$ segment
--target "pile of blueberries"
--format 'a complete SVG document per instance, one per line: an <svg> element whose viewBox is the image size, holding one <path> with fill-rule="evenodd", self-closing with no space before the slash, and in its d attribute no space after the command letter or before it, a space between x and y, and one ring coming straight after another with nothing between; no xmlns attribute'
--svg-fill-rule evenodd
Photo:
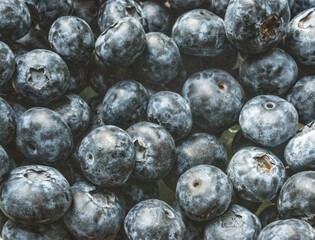
<svg viewBox="0 0 315 240"><path fill-rule="evenodd" d="M315 240L315 0L159 0L144 1L128 0L0 0L0 226L3 240L257 240ZM176 198L174 203L159 200L162 185ZM224 133L236 131L229 145L222 141Z"/></svg>

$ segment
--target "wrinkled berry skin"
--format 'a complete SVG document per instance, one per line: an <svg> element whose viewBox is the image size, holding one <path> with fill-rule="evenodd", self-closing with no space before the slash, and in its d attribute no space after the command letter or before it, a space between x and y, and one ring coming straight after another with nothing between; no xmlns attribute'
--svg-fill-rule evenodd
<svg viewBox="0 0 315 240"><path fill-rule="evenodd" d="M264 228L260 233L258 237L258 240L264 240L283 239L287 239L308 240L313 240L315 237L315 232L311 225L305 222L298 219L288 219L286 220L279 220L271 223Z"/></svg>
<svg viewBox="0 0 315 240"><path fill-rule="evenodd" d="M295 134L298 124L298 115L296 110L292 104L279 97L271 95L261 95L253 98L244 105L239 117L239 122L245 137L263 146L270 147L274 147L283 143L293 136Z"/></svg>
<svg viewBox="0 0 315 240"><path fill-rule="evenodd" d="M293 85L297 80L298 72L298 67L295 61L289 54L282 50L278 48L273 48L273 49L265 53L259 55L247 56L240 66L240 80L243 85L245 90L248 94L252 96L261 95L268 95L266 94L282 96L287 93Z"/></svg>
<svg viewBox="0 0 315 240"><path fill-rule="evenodd" d="M67 63L75 64L76 63L83 64L87 62L91 56L94 49L94 36L92 31L89 25L83 20L77 17L71 16L65 16L57 19L53 24L50 29L49 34L49 40L52 47Z"/></svg>
<svg viewBox="0 0 315 240"><path fill-rule="evenodd" d="M0 174L0 182L4 181L3 180L10 171L10 161L8 156L6 152L0 144L0 167L1 165Z"/></svg>
<svg viewBox="0 0 315 240"><path fill-rule="evenodd" d="M292 17L293 17L305 10L309 9L310 8L315 7L315 0L294 0L294 3L289 5L291 6L291 9Z"/></svg>
<svg viewBox="0 0 315 240"><path fill-rule="evenodd" d="M121 129L115 126L107 125L107 126L96 128L83 139L79 148L78 155L82 171L89 181L98 186L116 187L125 183L128 179L134 167L135 162L134 158L135 154L135 148L129 135Z"/></svg>
<svg viewBox="0 0 315 240"><path fill-rule="evenodd" d="M192 111L194 123L200 127L206 129L211 132L220 132L230 127L236 123L245 100L243 90L239 83L227 72L217 69L209 69L194 74L187 79L183 87L182 94L184 98L188 101Z"/></svg>
<svg viewBox="0 0 315 240"><path fill-rule="evenodd" d="M206 225L205 230L205 235L204 240L217 240L222 239L226 240L230 239L237 240L248 240L257 239L258 234L261 230L261 224L258 217L245 208L241 206L233 204L229 208L223 215L213 220Z"/></svg>
<svg viewBox="0 0 315 240"><path fill-rule="evenodd" d="M36 163L55 166L55 165L66 160L72 150L73 142L72 132L66 123L59 114L49 109L37 107L39 108L32 108L26 111L20 118L17 123L16 140L17 147L27 160Z"/></svg>
<svg viewBox="0 0 315 240"><path fill-rule="evenodd" d="M29 52L16 59L16 70L13 79L14 88L18 94L20 94L36 105L45 105L60 98L65 93L69 86L70 75L69 70L65 62L55 53L51 51L42 49L38 49Z"/></svg>
<svg viewBox="0 0 315 240"><path fill-rule="evenodd" d="M280 42L285 32L290 19L290 9L287 0L272 1L274 0L261 1L231 0L226 11L225 20L226 33L227 37L234 46L235 47L240 50L247 53L254 54L260 53L270 49Z"/></svg>
<svg viewBox="0 0 315 240"><path fill-rule="evenodd" d="M261 223L262 228L266 227L269 224L275 221L279 220L280 216L279 215L278 210L276 205L271 205L263 210L258 216Z"/></svg>
<svg viewBox="0 0 315 240"><path fill-rule="evenodd" d="M98 189L93 185L83 182L78 182L71 187L71 191L73 199L73 203L69 210L64 217L63 220L67 228L76 239L107 239L116 235L123 221L124 215L124 206L122 201L112 192L102 189Z"/></svg>
<svg viewBox="0 0 315 240"><path fill-rule="evenodd" d="M129 18L124 18L109 27L100 35L96 41L95 46L95 51L97 55L103 62L105 64L116 67L126 67L132 64L135 60L144 50L146 46L146 42L145 33L143 28L139 21L133 18L127 17Z"/></svg>
<svg viewBox="0 0 315 240"><path fill-rule="evenodd" d="M5 240L35 240L33 239L40 240L53 240L51 239L60 240L70 240L70 236L66 230L61 224L57 223L48 224L42 225L37 225L36 227L24 225L13 221L12 220L8 220L4 226L2 232L2 239Z"/></svg>
<svg viewBox="0 0 315 240"><path fill-rule="evenodd" d="M169 37L162 33L155 32L151 32L146 34L146 41L147 47L135 62L133 66L137 73L140 79L142 79L150 85L159 85L171 82L179 74L180 70L180 53L178 48L173 39Z"/></svg>
<svg viewBox="0 0 315 240"><path fill-rule="evenodd" d="M135 162L136 162L131 176L135 179L140 181L149 182L153 182L158 180L166 176L170 171L174 164L175 158L175 145L174 141L169 132L168 132L161 126L153 123L145 122L140 122L133 125L127 129L127 133L131 136L132 141L136 149Z"/></svg>
<svg viewBox="0 0 315 240"><path fill-rule="evenodd" d="M315 76L306 76L299 80L292 88L286 98L289 102L293 104L296 109L298 113L300 122L303 124L307 124L313 120L315 119L315 107L314 109L315 101Z"/></svg>
<svg viewBox="0 0 315 240"><path fill-rule="evenodd" d="M150 32L160 32L165 34L169 34L170 20L170 15L167 9L161 5L157 3L149 1L142 3L142 7L143 13L147 21L147 31Z"/></svg>
<svg viewBox="0 0 315 240"><path fill-rule="evenodd" d="M5 42L0 42L0 57L1 55L0 64L0 87L1 87L10 81L10 80L13 75L15 68L15 58L14 54L7 44L3 43Z"/></svg>
<svg viewBox="0 0 315 240"><path fill-rule="evenodd" d="M192 9L200 7L205 1L206 0L170 0L169 2L172 8L176 9L177 10L183 11Z"/></svg>
<svg viewBox="0 0 315 240"><path fill-rule="evenodd" d="M314 50L315 38L314 40L315 28L314 22L315 14L315 8L313 7L302 12L292 19L288 26L287 33L285 37L285 45L289 50L293 54L300 63L307 65L315 66L315 54Z"/></svg>
<svg viewBox="0 0 315 240"><path fill-rule="evenodd" d="M14 136L16 125L15 114L13 110L6 100L0 97L0 145L5 146L9 143Z"/></svg>
<svg viewBox="0 0 315 240"><path fill-rule="evenodd" d="M120 81L110 88L107 92L103 100L101 109L102 113L102 119L105 125L114 125L125 129L129 127L139 121L146 111L148 99L147 91L143 85L135 81Z"/></svg>
<svg viewBox="0 0 315 240"><path fill-rule="evenodd" d="M102 32L106 30L108 28L120 21L122 18L129 17L139 21L143 26L145 29L147 24L146 19L142 10L142 7L136 1L132 0L107 0L101 7L98 14L98 24L101 31Z"/></svg>
<svg viewBox="0 0 315 240"><path fill-rule="evenodd" d="M14 0L16 1L8 0L1 0L0 5L0 14L1 18L0 27L0 39L16 40L22 37L27 34L30 29L31 25L31 18L30 13L27 7L22 0Z"/></svg>
<svg viewBox="0 0 315 240"><path fill-rule="evenodd" d="M315 214L315 194L314 190L315 186L315 171L305 171L296 174L292 176L286 181L281 190L278 199L277 205L280 215L284 218L298 218L307 221L313 222Z"/></svg>
<svg viewBox="0 0 315 240"><path fill-rule="evenodd" d="M169 205L164 202L160 200L155 199L152 199L141 202L131 209L127 215L124 221L124 228L127 235L130 240L153 240L151 239L160 240L180 240L184 239L185 226L180 216Z"/></svg>
<svg viewBox="0 0 315 240"><path fill-rule="evenodd" d="M176 156L175 165L167 176L163 179L167 186L174 190L176 189L176 185L178 180L181 175L191 168L195 166L207 164L215 166L219 168L223 171L225 171L228 163L228 157L227 152L221 141L216 136L205 133L195 133L177 144L176 149Z"/></svg>
<svg viewBox="0 0 315 240"><path fill-rule="evenodd" d="M168 91L160 91L160 92L153 94L150 98L148 103L147 112L148 119L153 122L157 123L163 126L172 136L175 140L179 140L183 138L188 135L191 129L192 125L192 114L189 106L187 102L183 97L176 93Z"/></svg>
<svg viewBox="0 0 315 240"><path fill-rule="evenodd" d="M242 149L235 154L231 160L227 169L227 174L229 177L238 196L243 199L255 202L263 202L271 200L275 198L280 190L286 179L286 175L285 168L281 161L273 154L266 149L255 147L248 147Z"/></svg>
<svg viewBox="0 0 315 240"><path fill-rule="evenodd" d="M223 171L216 167L209 165L200 165L192 168L184 173L179 179L176 188L176 199L183 210L190 219L200 222L211 220L224 213L227 209L231 201L232 195L232 185L230 181Z"/></svg>
<svg viewBox="0 0 315 240"><path fill-rule="evenodd" d="M315 170L315 150L314 152L315 146L315 121L314 121L306 125L290 140L285 149L285 159L287 163L293 171L298 172L306 170Z"/></svg>
<svg viewBox="0 0 315 240"><path fill-rule="evenodd" d="M225 48L227 43L225 31L224 22L221 18L211 12L204 9L195 9L187 12L178 18L173 27L172 32L172 36L175 42L178 46L181 52L187 55L200 56L215 56L222 52Z"/></svg>
<svg viewBox="0 0 315 240"><path fill-rule="evenodd" d="M1 188L0 205L1 210L11 219L17 222L28 225L43 224L51 223L62 217L70 207L72 199L69 184L59 171L51 167L39 165L30 165L16 168L10 172L8 177L3 184Z"/></svg>
<svg viewBox="0 0 315 240"><path fill-rule="evenodd" d="M224 19L226 11L227 8L229 3L232 0L210 0L208 4L209 4L208 7L209 10L214 13L220 17Z"/></svg>

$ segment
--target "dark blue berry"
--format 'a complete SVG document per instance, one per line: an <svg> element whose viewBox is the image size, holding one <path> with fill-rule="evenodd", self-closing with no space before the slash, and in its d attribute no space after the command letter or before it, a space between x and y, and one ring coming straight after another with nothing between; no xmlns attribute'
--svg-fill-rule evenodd
<svg viewBox="0 0 315 240"><path fill-rule="evenodd" d="M11 76L12 77L15 70L15 58L14 54L7 44L3 43L5 42L0 42L0 57L1 55L0 64L0 86L1 88L11 80Z"/></svg>
<svg viewBox="0 0 315 240"><path fill-rule="evenodd" d="M0 145L5 146L9 143L14 136L16 127L16 123L14 111L13 110L6 100L0 97Z"/></svg>

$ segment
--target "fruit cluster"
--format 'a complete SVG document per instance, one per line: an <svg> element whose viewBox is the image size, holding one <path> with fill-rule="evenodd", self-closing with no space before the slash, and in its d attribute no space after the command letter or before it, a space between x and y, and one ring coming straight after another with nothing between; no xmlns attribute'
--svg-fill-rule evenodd
<svg viewBox="0 0 315 240"><path fill-rule="evenodd" d="M157 1L115 0L0 0L0 228L3 240L218 240L315 240L315 0L161 0Z"/></svg>

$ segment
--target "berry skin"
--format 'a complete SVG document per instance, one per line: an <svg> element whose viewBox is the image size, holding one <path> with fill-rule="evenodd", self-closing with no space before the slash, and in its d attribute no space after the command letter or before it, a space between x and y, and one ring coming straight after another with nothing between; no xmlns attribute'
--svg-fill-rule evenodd
<svg viewBox="0 0 315 240"><path fill-rule="evenodd" d="M177 19L173 27L172 36L175 42L178 46L181 52L187 55L200 56L207 56L211 57L215 56L219 54L225 49L227 41L226 38L224 23L223 19L222 19L211 12L204 9L196 9L185 13Z"/></svg>
<svg viewBox="0 0 315 240"><path fill-rule="evenodd" d="M210 0L208 4L209 4L208 7L209 10L214 13L220 17L224 19L226 11L227 8L229 3L232 0Z"/></svg>
<svg viewBox="0 0 315 240"><path fill-rule="evenodd" d="M314 219L315 213L315 194L314 190L315 186L315 171L303 171L305 172L300 172L292 176L286 181L281 190L278 199L277 204L278 210L280 214L283 218L298 218L307 221L311 223Z"/></svg>
<svg viewBox="0 0 315 240"><path fill-rule="evenodd" d="M136 19L128 17L129 18L124 18L107 28L98 38L95 44L95 52L102 62L107 65L115 67L126 67L132 64L135 60L144 50L146 46L145 32L141 24Z"/></svg>
<svg viewBox="0 0 315 240"><path fill-rule="evenodd" d="M0 145L5 146L9 143L14 136L16 127L15 113L7 101L0 97Z"/></svg>
<svg viewBox="0 0 315 240"><path fill-rule="evenodd" d="M230 204L232 196L232 185L230 181L223 171L216 167L209 165L200 165L195 167L194 167L184 173L179 179L176 188L176 199L183 210L186 216L195 221L201 222L213 219L225 212Z"/></svg>
<svg viewBox="0 0 315 240"><path fill-rule="evenodd" d="M217 69L209 69L194 74L187 79L183 87L182 93L183 97L187 100L191 108L194 123L200 127L206 129L211 132L221 132L232 126L236 123L245 100L243 89L237 81L227 72Z"/></svg>
<svg viewBox="0 0 315 240"><path fill-rule="evenodd" d="M0 201L0 208L9 218L17 222L28 225L45 224L53 222L61 218L68 210L71 204L72 200L69 184L59 171L51 167L39 165L30 165L16 168L10 172L8 177L3 184L1 188Z"/></svg>
<svg viewBox="0 0 315 240"><path fill-rule="evenodd" d="M127 133L131 136L133 143L136 149L135 162L136 162L131 177L137 180L147 182L153 182L158 180L164 177L169 173L172 168L174 164L175 158L175 145L174 141L169 132L168 132L161 126L153 123L145 122L138 122L127 129Z"/></svg>
<svg viewBox="0 0 315 240"><path fill-rule="evenodd" d="M192 9L200 7L205 1L206 0L170 0L169 2L172 8L177 9L175 10L183 11Z"/></svg>
<svg viewBox="0 0 315 240"><path fill-rule="evenodd" d="M291 8L292 18L298 14L310 8L315 7L315 0L293 0L295 1L290 1L294 3L289 5L291 6Z"/></svg>
<svg viewBox="0 0 315 240"><path fill-rule="evenodd" d="M121 129L115 126L109 125L101 127L95 129L86 136L85 136L80 145L78 153L81 168L87 179L97 186L114 187L120 186L126 182L134 168L135 162L134 158L135 154L135 148L129 135Z"/></svg>
<svg viewBox="0 0 315 240"><path fill-rule="evenodd" d="M157 123L163 126L172 136L175 140L179 140L183 138L188 135L191 129L192 125L192 114L189 105L183 97L176 93L168 91L161 91L152 95L149 100L147 110L147 115L149 120L153 122Z"/></svg>
<svg viewBox="0 0 315 240"><path fill-rule="evenodd" d="M58 163L66 160L72 150L73 142L72 134L70 129L59 114L49 109L37 107L39 108L32 108L26 111L20 118L17 123L16 139L16 143L19 150L28 161L34 162L47 165L55 165Z"/></svg>
<svg viewBox="0 0 315 240"><path fill-rule="evenodd" d="M92 31L97 33L99 30L98 28L97 17L99 5L100 4L96 2L98 1L90 0L84 0L86 1L78 0L72 0L73 4L73 15L82 19L87 22L87 24L91 27Z"/></svg>
<svg viewBox="0 0 315 240"><path fill-rule="evenodd" d="M300 13L294 18L291 21L288 26L287 33L284 40L285 41L285 45L289 50L296 58L301 64L315 66L315 54L314 47L315 41L314 37L315 31L315 24L314 26L315 18L315 7L313 7L304 11Z"/></svg>
<svg viewBox="0 0 315 240"><path fill-rule="evenodd" d="M205 235L204 240L229 240L231 239L236 240L248 240L257 239L258 234L261 230L261 224L257 216L256 216L245 208L241 206L233 204L229 208L224 214L206 224L205 229Z"/></svg>
<svg viewBox="0 0 315 240"><path fill-rule="evenodd" d="M313 240L315 237L315 232L311 225L303 221L296 219L288 219L286 220L279 220L271 223L264 228L260 233L257 240L269 240L278 239L283 240L287 239L306 240Z"/></svg>
<svg viewBox="0 0 315 240"><path fill-rule="evenodd" d="M0 145L0 167L1 165L0 174L0 182L2 182L6 176L10 171L10 161L8 156L4 148Z"/></svg>
<svg viewBox="0 0 315 240"><path fill-rule="evenodd" d="M126 217L124 221L124 228L129 240L153 240L180 240L184 239L185 226L180 216L169 205L162 201L155 199L151 199L149 200L143 201L138 204L130 210Z"/></svg>
<svg viewBox="0 0 315 240"><path fill-rule="evenodd" d="M57 19L53 24L50 29L49 34L49 41L53 49L69 64L83 64L87 62L91 56L94 49L94 36L92 31L89 25L83 20L77 17L71 16L65 16Z"/></svg>
<svg viewBox="0 0 315 240"><path fill-rule="evenodd" d="M279 97L271 95L261 95L253 98L244 105L239 117L239 122L243 133L245 137L263 146L270 147L275 147L290 139L295 134L298 124L298 113L292 104L285 100Z"/></svg>
<svg viewBox="0 0 315 240"><path fill-rule="evenodd" d="M114 236L119 230L121 224L122 224L124 216L124 205L120 198L110 191L103 189L98 189L93 185L83 182L78 182L71 187L71 191L73 198L73 203L63 219L64 222L67 228L76 239L108 239Z"/></svg>
<svg viewBox="0 0 315 240"><path fill-rule="evenodd" d="M230 179L237 194L237 195L243 199L255 202L263 202L271 200L275 198L280 190L286 179L286 175L285 168L281 161L272 153L262 148L254 147L248 147L240 150L234 155L230 162L227 170L227 174Z"/></svg>
<svg viewBox="0 0 315 240"><path fill-rule="evenodd" d="M39 49L30 51L16 59L16 71L13 78L13 82L16 92L24 97L36 105L45 105L60 98L68 89L70 81L70 75L69 70L65 62L56 53L42 49Z"/></svg>
<svg viewBox="0 0 315 240"><path fill-rule="evenodd" d="M0 86L2 89L2 86L8 83L13 75L15 68L15 58L14 54L7 44L3 43L5 42L0 42L0 57L1 55L0 64Z"/></svg>
<svg viewBox="0 0 315 240"><path fill-rule="evenodd" d="M279 43L282 39L290 19L290 10L287 0L281 0L275 1L271 0L263 1L233 0L229 3L225 16L225 24L227 37L234 46L236 48L246 53L255 54L267 51Z"/></svg>
<svg viewBox="0 0 315 240"><path fill-rule="evenodd" d="M313 120L315 120L315 107L314 109L315 101L315 76L308 76L301 79L294 85L289 93L286 98L289 102L293 104L296 109L298 113L300 122L303 124L307 124Z"/></svg>

